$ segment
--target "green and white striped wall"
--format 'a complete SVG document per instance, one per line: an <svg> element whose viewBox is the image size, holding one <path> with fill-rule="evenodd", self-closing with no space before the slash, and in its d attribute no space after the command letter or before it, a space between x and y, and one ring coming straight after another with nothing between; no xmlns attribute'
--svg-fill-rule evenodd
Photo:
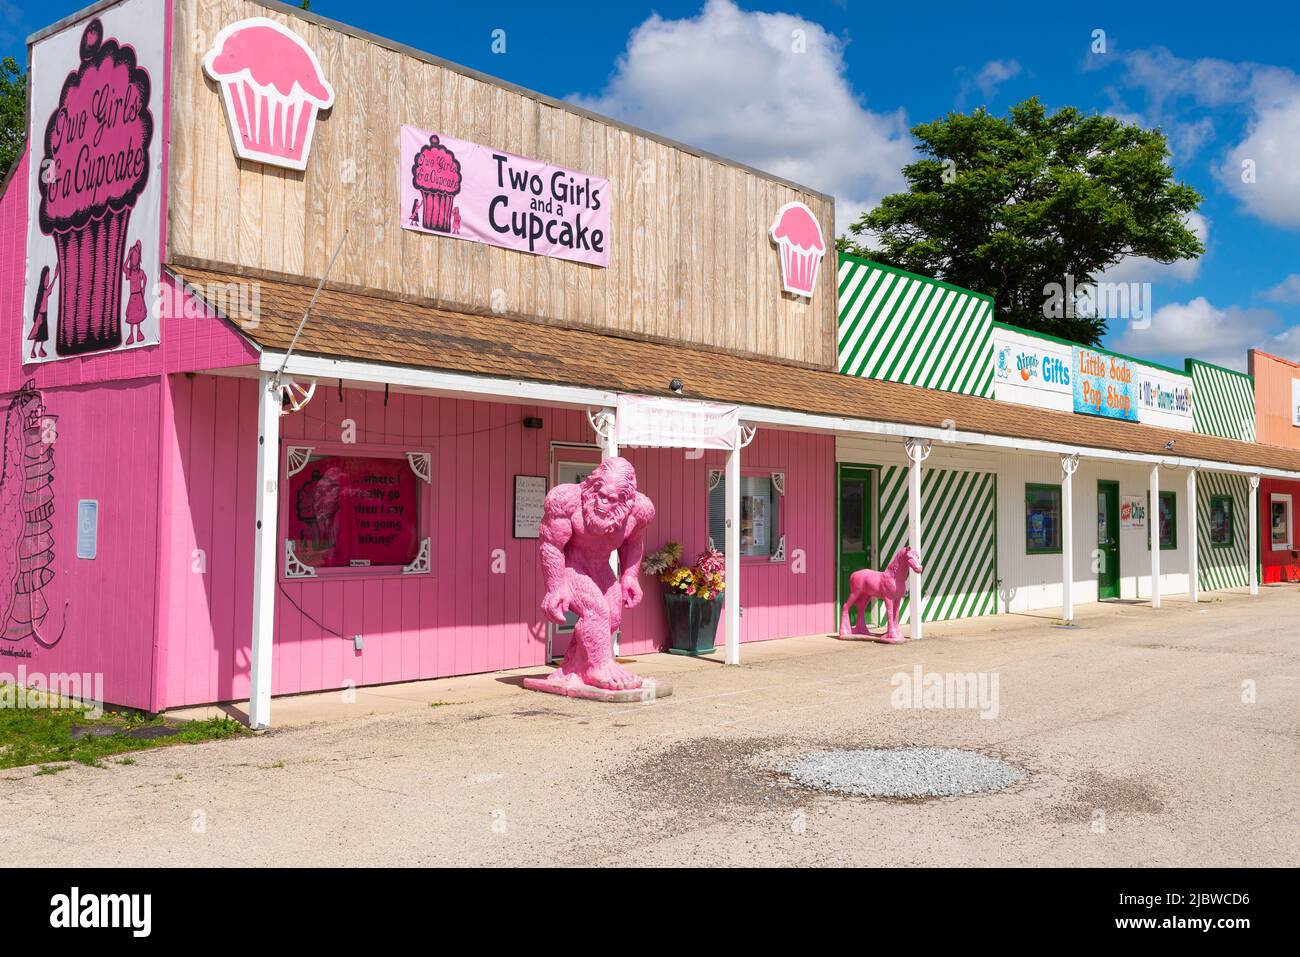
<svg viewBox="0 0 1300 957"><path fill-rule="evenodd" d="M925 570L922 581L923 621L936 621L996 613L997 564L996 557L996 476L990 472L929 469L922 469L922 560ZM908 541L908 466L884 466L879 473L879 538L881 563L887 563ZM910 621L910 600L905 598L900 608L900 621ZM883 623L883 607L877 602L876 623Z"/></svg>
<svg viewBox="0 0 1300 957"><path fill-rule="evenodd" d="M1207 591L1247 587L1249 583L1249 486L1247 477L1214 472L1198 471L1196 478L1197 492L1197 548L1198 582L1201 589ZM1229 494L1233 500L1233 533L1231 546L1215 546L1210 541L1210 511L1212 497Z"/></svg>
<svg viewBox="0 0 1300 957"><path fill-rule="evenodd" d="M1193 382L1193 405L1195 432L1248 442L1256 441L1254 383L1250 376L1194 359L1188 359L1186 365Z"/></svg>
<svg viewBox="0 0 1300 957"><path fill-rule="evenodd" d="M993 301L990 297L841 253L839 260L838 368L841 373L993 398L992 334Z"/></svg>

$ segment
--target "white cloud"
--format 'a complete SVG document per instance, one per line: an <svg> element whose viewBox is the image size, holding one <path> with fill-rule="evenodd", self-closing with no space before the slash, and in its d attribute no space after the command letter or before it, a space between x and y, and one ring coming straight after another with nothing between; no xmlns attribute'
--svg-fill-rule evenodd
<svg viewBox="0 0 1300 957"><path fill-rule="evenodd" d="M1127 327L1115 343L1115 349L1129 354L1153 358L1171 357L1176 360L1190 356L1238 370L1246 369L1246 351L1254 346L1270 351L1288 348L1290 343L1300 342L1296 329L1279 330L1279 319L1269 310L1247 309L1236 306L1216 307L1201 295L1185 303L1172 303L1157 309L1146 328Z"/></svg>
<svg viewBox="0 0 1300 957"><path fill-rule="evenodd" d="M1292 273L1276 285L1263 294L1263 298L1269 301L1285 304L1300 304L1300 274Z"/></svg>
<svg viewBox="0 0 1300 957"><path fill-rule="evenodd" d="M1237 197L1248 211L1264 221L1287 227L1300 226L1300 165L1295 161L1300 149L1300 77L1286 70L1269 69L1260 71L1252 83L1252 102L1254 114L1244 139L1229 151L1218 171L1223 185Z"/></svg>
<svg viewBox="0 0 1300 957"><path fill-rule="evenodd" d="M1155 283L1192 281L1199 276L1202 258L1177 260L1171 263L1161 263L1146 257L1128 256L1115 265L1106 270L1098 277L1099 281L1124 282L1148 282ZM1209 221L1204 215L1193 210L1184 219L1185 225L1208 247Z"/></svg>
<svg viewBox="0 0 1300 957"><path fill-rule="evenodd" d="M842 41L818 24L792 14L743 11L731 0L708 0L697 17L669 20L654 14L634 30L605 89L597 95L569 97L583 106L834 195L837 207L837 235L864 209L874 206L883 195L905 188L901 168L915 158L903 111L877 112L867 109L847 78Z"/></svg>
<svg viewBox="0 0 1300 957"><path fill-rule="evenodd" d="M1021 63L1014 59L1009 60L991 60L986 62L974 78L974 84L981 92L986 100L991 99L999 86L1022 73Z"/></svg>
<svg viewBox="0 0 1300 957"><path fill-rule="evenodd" d="M1164 129L1176 158L1188 159L1216 137L1216 122L1209 116L1190 117L1188 107L1206 110L1236 109L1246 120L1245 132L1215 160L1214 171L1220 182L1253 216L1286 227L1300 226L1300 166L1294 159L1300 152L1300 75L1290 69L1247 62L1236 63L1213 58L1183 59L1160 47L1119 54L1117 60L1124 65L1124 83L1146 95L1145 109L1134 112L1111 90L1113 115L1137 116L1144 125Z"/></svg>

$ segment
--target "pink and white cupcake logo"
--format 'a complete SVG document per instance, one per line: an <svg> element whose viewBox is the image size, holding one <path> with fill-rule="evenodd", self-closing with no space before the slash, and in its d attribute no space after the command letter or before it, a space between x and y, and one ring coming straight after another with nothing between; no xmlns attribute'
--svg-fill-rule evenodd
<svg viewBox="0 0 1300 957"><path fill-rule="evenodd" d="M67 356L114 348L122 344L122 267L131 214L148 180L154 118L149 109L151 86L148 71L138 66L135 48L104 37L101 20L93 18L85 28L79 45L80 66L66 76L57 107L46 123L38 221L42 233L53 237L57 254L58 300L56 353Z"/></svg>
<svg viewBox="0 0 1300 957"><path fill-rule="evenodd" d="M804 203L792 202L781 207L770 231L772 241L777 244L781 259L783 291L810 298L815 290L821 262L825 252L825 245L820 224L810 209Z"/></svg>
<svg viewBox="0 0 1300 957"><path fill-rule="evenodd" d="M331 108L334 102L334 90L324 76L316 55L296 33L268 18L258 17L236 22L222 29L204 59L204 70L220 87L236 153L241 158L298 170L306 169L318 111Z"/></svg>
<svg viewBox="0 0 1300 957"><path fill-rule="evenodd" d="M451 150L440 143L439 136L430 135L429 142L416 153L412 165L412 183L419 194L421 226L425 229L446 232L459 231L459 213L455 206L455 199L461 190L462 180L461 164Z"/></svg>

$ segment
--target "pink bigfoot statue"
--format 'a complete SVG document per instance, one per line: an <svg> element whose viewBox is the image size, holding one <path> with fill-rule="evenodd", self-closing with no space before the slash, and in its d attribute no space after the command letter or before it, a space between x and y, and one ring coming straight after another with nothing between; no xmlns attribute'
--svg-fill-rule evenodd
<svg viewBox="0 0 1300 957"><path fill-rule="evenodd" d="M549 619L561 625L568 610L579 615L574 638L561 665L545 682L573 688L583 686L615 690L641 688L643 679L614 661L611 636L620 624L623 607L636 607L643 595L638 579L644 548L644 530L656 513L650 499L637 491L635 470L627 460L617 457L604 460L581 484L558 484L546 496L540 531L540 554L546 589L541 608ZM608 561L613 551L618 550L620 574L617 578Z"/></svg>
<svg viewBox="0 0 1300 957"><path fill-rule="evenodd" d="M902 643L904 639L899 628L898 617L899 606L907 585L909 570L920 575L924 570L916 551L909 547L900 548L884 571L864 569L853 572L849 579L849 595L843 607L839 634L841 638L851 638L854 634L872 638L885 643ZM886 631L882 634L873 633L866 627L866 614L869 601L874 598L882 599L885 604L887 622ZM849 613L851 607L857 607L857 623L851 632Z"/></svg>

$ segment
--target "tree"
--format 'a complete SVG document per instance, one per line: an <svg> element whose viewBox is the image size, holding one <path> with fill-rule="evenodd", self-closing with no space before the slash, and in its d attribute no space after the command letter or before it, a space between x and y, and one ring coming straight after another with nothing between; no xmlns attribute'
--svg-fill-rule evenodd
<svg viewBox="0 0 1300 957"><path fill-rule="evenodd" d="M1078 309L1058 293L1071 279L1075 288L1095 281L1102 271L1130 255L1166 263L1201 255L1205 248L1186 223L1203 199L1194 188L1175 181L1165 134L1100 115L1086 115L1069 106L1049 115L1036 97L1014 106L1007 117L995 117L982 108L971 114L951 113L942 119L912 128L923 157L904 168L909 191L890 195L849 228L855 238L839 237L838 249L994 296L999 320L1088 344L1097 344L1107 331L1106 310Z"/></svg>
<svg viewBox="0 0 1300 957"><path fill-rule="evenodd" d="M4 177L18 158L26 138L27 80L26 71L20 68L12 57L5 57L0 63L0 180Z"/></svg>

